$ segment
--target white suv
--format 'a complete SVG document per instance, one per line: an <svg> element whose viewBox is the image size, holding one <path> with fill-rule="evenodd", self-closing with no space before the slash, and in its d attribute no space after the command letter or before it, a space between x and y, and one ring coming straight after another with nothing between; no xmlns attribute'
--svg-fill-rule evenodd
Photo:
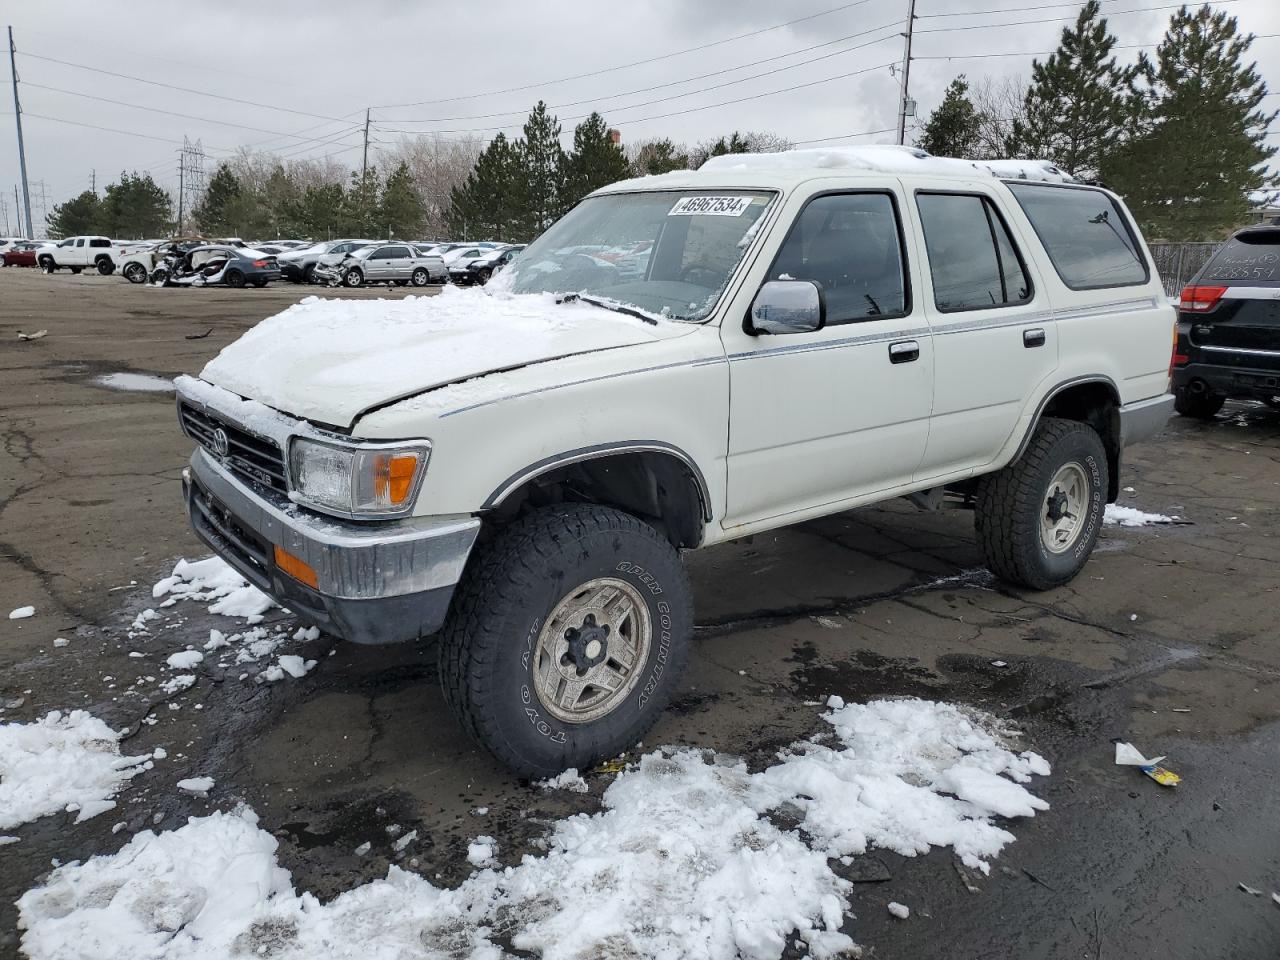
<svg viewBox="0 0 1280 960"><path fill-rule="evenodd" d="M679 553L906 494L927 507L954 501L974 508L978 540L993 571L1012 584L1039 590L1070 581L1086 563L1118 485L1122 447L1159 431L1173 404L1167 387L1176 318L1123 203L1107 190L1076 184L1046 163L952 161L897 147L718 157L698 170L630 180L598 191L552 226L487 287L410 301L306 301L257 326L178 388L183 428L198 444L184 483L197 534L289 609L356 643L402 641L438 631L443 690L466 729L523 775L542 776L614 755L641 738L672 694L691 642L694 602Z"/></svg>

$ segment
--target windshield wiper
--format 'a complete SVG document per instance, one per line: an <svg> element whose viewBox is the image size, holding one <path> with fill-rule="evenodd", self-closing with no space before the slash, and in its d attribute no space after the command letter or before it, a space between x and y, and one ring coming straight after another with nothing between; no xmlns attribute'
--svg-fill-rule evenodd
<svg viewBox="0 0 1280 960"><path fill-rule="evenodd" d="M608 310L636 318L656 326L658 322L654 318L639 310L627 307L617 303L596 298L577 293L569 293L562 296L557 302L559 304L570 303L579 301Z"/></svg>

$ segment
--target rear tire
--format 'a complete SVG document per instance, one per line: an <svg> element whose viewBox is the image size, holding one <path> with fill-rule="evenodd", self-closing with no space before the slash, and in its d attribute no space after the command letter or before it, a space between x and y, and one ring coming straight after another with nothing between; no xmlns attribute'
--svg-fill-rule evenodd
<svg viewBox="0 0 1280 960"><path fill-rule="evenodd" d="M1175 409L1180 415L1195 419L1212 420L1225 404L1226 397L1207 391L1194 393L1183 387L1176 392L1175 399Z"/></svg>
<svg viewBox="0 0 1280 960"><path fill-rule="evenodd" d="M1042 591L1069 582L1084 568L1101 531L1109 478L1106 451L1098 434L1086 423L1046 417L1038 426L1027 449L1016 462L980 480L976 496L975 531L988 566L999 578L1021 587Z"/></svg>
<svg viewBox="0 0 1280 960"><path fill-rule="evenodd" d="M419 287L426 286L430 281L429 272L424 268L418 268L413 271L411 278L412 285Z"/></svg>
<svg viewBox="0 0 1280 960"><path fill-rule="evenodd" d="M473 557L440 638L439 655L441 681L446 700L467 732L504 764L523 777L550 777L570 767L586 769L631 747L649 730L667 704L690 650L693 620L690 585L676 549L652 527L619 510L591 505L568 504L536 510L500 532Z"/></svg>
<svg viewBox="0 0 1280 960"><path fill-rule="evenodd" d="M108 276L114 273L115 266L112 260L108 257L101 257L96 261L95 265L98 273L104 276Z"/></svg>
<svg viewBox="0 0 1280 960"><path fill-rule="evenodd" d="M307 284L315 283L315 266L313 263L312 265L308 265L303 269L301 282Z"/></svg>

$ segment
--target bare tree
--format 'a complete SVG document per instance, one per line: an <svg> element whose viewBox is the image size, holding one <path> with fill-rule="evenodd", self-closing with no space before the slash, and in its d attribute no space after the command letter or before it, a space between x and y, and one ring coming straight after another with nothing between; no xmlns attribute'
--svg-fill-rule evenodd
<svg viewBox="0 0 1280 960"><path fill-rule="evenodd" d="M407 165L415 187L424 204L424 228L428 237L438 237L446 235L445 217L450 207L452 191L465 181L485 145L483 138L475 135L460 138L448 137L437 134L425 134L401 140L381 152L386 167L391 170L402 161Z"/></svg>
<svg viewBox="0 0 1280 960"><path fill-rule="evenodd" d="M969 95L979 119L976 147L976 156L983 159L1001 158L1008 156L1007 142L1015 120L1021 119L1025 112L1025 95L1028 82L1021 76L1010 76L998 78L987 76L974 81L970 86Z"/></svg>

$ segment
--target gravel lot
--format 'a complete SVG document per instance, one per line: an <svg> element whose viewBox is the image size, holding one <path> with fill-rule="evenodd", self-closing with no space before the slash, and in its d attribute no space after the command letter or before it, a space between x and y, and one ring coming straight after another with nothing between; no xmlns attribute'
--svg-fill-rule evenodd
<svg viewBox="0 0 1280 960"><path fill-rule="evenodd" d="M946 848L913 859L876 851L847 867L856 884L847 932L881 958L1274 957L1280 944L1280 793L1274 783L1280 736L1280 645L1276 644L1280 578L1280 411L1232 404L1210 425L1175 419L1161 439L1129 451L1121 503L1187 519L1188 524L1108 530L1087 570L1070 588L1029 595L996 584L982 571L969 516L959 510L924 514L904 502L842 515L690 555L699 622L696 650L680 696L649 743L692 744L758 761L820 729L818 701L833 693L853 702L901 693L981 706L1019 725L1054 770L1035 790L1052 809L1010 827L1017 838L985 878L961 871ZM289 651L320 662L306 677L268 684L239 679L241 669L200 668L196 686L169 699L139 674L165 675L164 658L230 624L187 601L141 632L131 625L178 558L208 555L187 530L178 477L191 447L176 426L171 394L103 387L103 375L192 373L245 329L310 292L285 283L261 291L156 289L109 278L6 269L0 273L0 613L31 603L35 617L0 623L0 721L31 721L54 709L83 707L129 733L126 754L166 748L168 758L120 792L118 810L79 824L60 814L12 830L22 841L0 849L0 955L18 955L14 900L60 862L117 851L135 831L248 802L282 843L278 855L298 886L324 899L385 874L391 861L450 885L467 876L466 843L480 833L496 837L504 864L535 850L550 821L597 808L610 773L590 773L587 794L541 790L514 780L462 737L439 694L431 641L377 650L319 639L290 641ZM1184 779L1172 790L1112 762L1117 737L1159 756ZM409 857L397 860L385 825L419 831ZM175 781L204 774L217 781L207 800L175 790ZM911 906L911 920L898 922L884 909L891 900ZM401 297L404 291L360 290L334 296ZM21 343L15 333L40 329L49 336Z"/></svg>

